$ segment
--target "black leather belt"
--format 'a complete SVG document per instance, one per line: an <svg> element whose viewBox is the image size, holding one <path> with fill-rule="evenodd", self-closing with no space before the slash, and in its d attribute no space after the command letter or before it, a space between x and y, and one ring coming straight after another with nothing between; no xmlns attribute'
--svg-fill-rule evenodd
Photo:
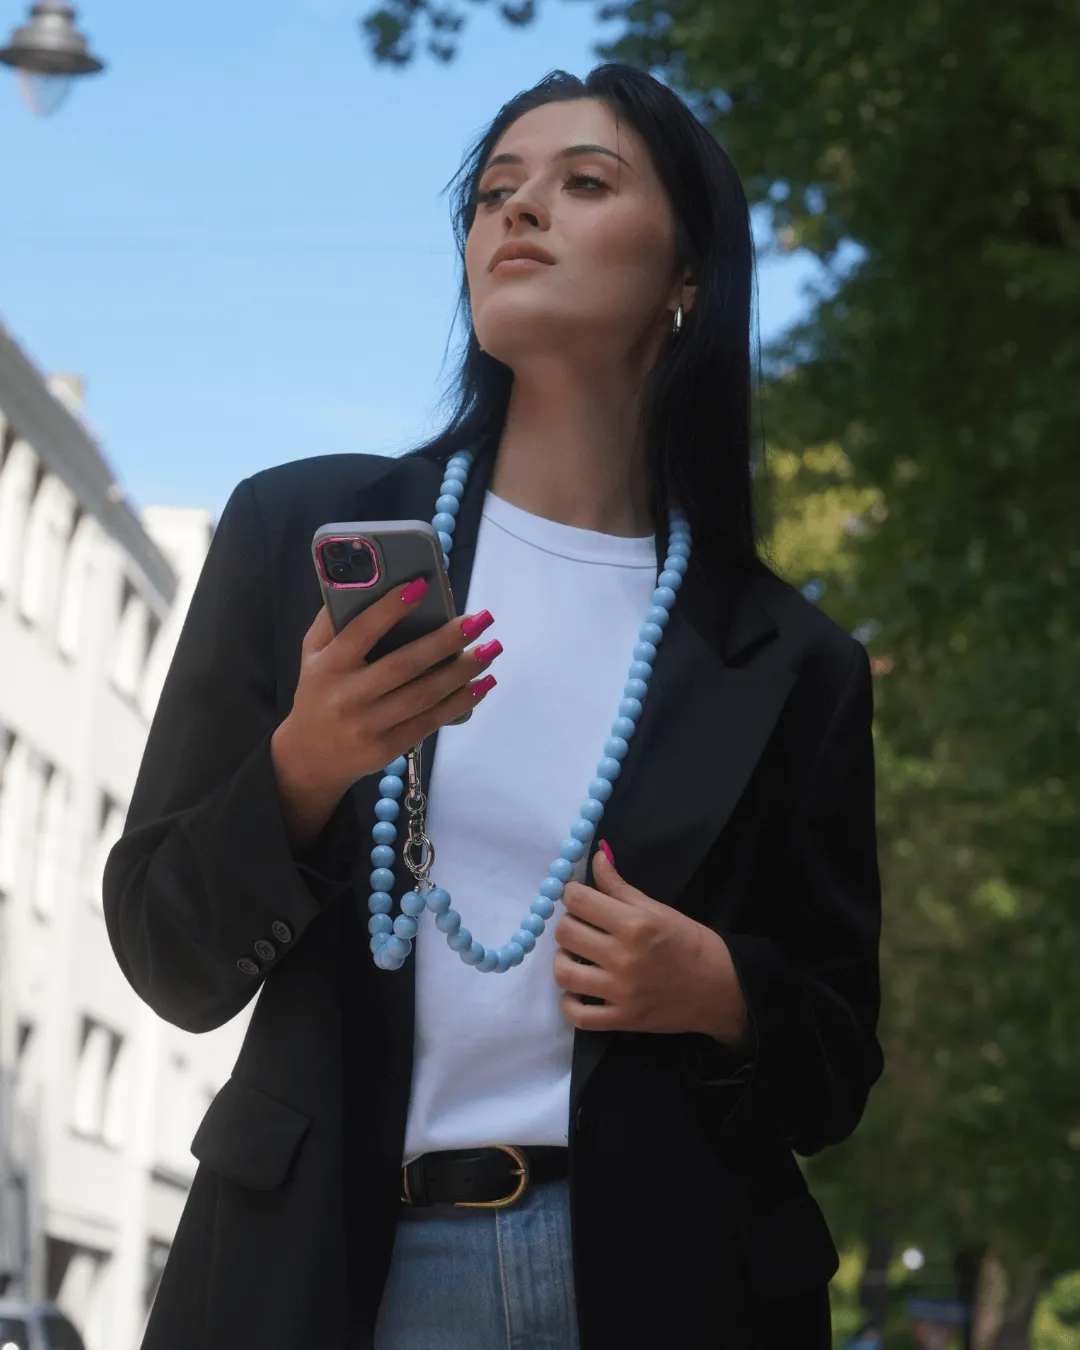
<svg viewBox="0 0 1080 1350"><path fill-rule="evenodd" d="M407 1205L421 1207L443 1204L469 1208L497 1209L510 1206L519 1201L530 1185L563 1178L568 1172L568 1148L551 1146L522 1148L506 1145L487 1148L426 1153L403 1167L401 1201Z"/></svg>

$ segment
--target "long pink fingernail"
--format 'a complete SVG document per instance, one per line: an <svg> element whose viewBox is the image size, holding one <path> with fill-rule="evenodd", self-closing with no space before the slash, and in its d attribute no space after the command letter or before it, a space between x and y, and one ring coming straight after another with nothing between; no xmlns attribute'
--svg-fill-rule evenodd
<svg viewBox="0 0 1080 1350"><path fill-rule="evenodd" d="M429 588L428 582L422 578L417 578L406 585L400 593L400 600L407 605L417 602L425 595Z"/></svg>
<svg viewBox="0 0 1080 1350"><path fill-rule="evenodd" d="M612 851L606 841L601 839L599 842L599 846L605 855L609 863L614 867L614 860Z"/></svg>
<svg viewBox="0 0 1080 1350"><path fill-rule="evenodd" d="M474 699L479 699L485 696L497 683L494 676L489 674L475 681L471 686L471 692Z"/></svg>
<svg viewBox="0 0 1080 1350"><path fill-rule="evenodd" d="M503 650L501 642L496 639L483 644L474 649L474 654L479 664L484 665L488 664L498 656Z"/></svg>
<svg viewBox="0 0 1080 1350"><path fill-rule="evenodd" d="M495 621L489 611L485 610L462 621L461 626L461 631L466 641L472 641L484 631Z"/></svg>

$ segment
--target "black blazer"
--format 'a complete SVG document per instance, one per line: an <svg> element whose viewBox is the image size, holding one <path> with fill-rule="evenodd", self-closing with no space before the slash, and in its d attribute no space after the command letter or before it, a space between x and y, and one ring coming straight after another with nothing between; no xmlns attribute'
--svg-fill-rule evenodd
<svg viewBox="0 0 1080 1350"><path fill-rule="evenodd" d="M759 1040L753 1063L740 1065L706 1037L576 1033L568 1127L575 1274L582 1350L828 1348L828 1283L837 1268L836 1249L794 1158L842 1141L855 1129L883 1062L876 1036L880 902L875 843L871 679L865 650L788 586L767 576L706 585L691 567L671 616L642 718L605 816L604 832L628 882L722 932L733 954ZM373 967L367 940L366 882L377 774L352 787L317 844L299 859L289 851L272 774L268 738L292 705L303 636L321 603L309 551L315 528L334 519L430 519L443 473L433 458L354 455L308 459L259 473L236 488L219 522L153 722L124 832L105 868L105 909L113 950L131 986L163 1019L194 1033L220 1027L260 994L234 1073L215 1098L191 1146L200 1162L149 1322L143 1350L368 1350L392 1250L412 1065L415 965L390 974ZM459 610L464 610L490 460L478 460L463 498L449 572ZM657 560L666 554L666 525L660 524Z"/></svg>

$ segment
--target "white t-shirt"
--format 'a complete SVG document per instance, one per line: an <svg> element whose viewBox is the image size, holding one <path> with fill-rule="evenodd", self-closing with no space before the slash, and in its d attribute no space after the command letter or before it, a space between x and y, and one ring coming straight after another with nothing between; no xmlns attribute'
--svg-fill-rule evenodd
<svg viewBox="0 0 1080 1350"><path fill-rule="evenodd" d="M499 683L462 726L448 726L441 731L431 774L427 821L436 852L432 880L449 891L464 926L485 946L500 947L517 931L584 798L617 711L637 634L656 582L655 539L608 536L536 517L487 492L466 610L490 610L495 621L479 641L498 638L505 648L491 668ZM430 912L422 915L415 945L417 967L415 1056L404 1161L430 1151L494 1145L566 1145L573 1030L561 1013L553 975L554 927L564 911L560 903L533 951L507 973L480 973L449 949Z"/></svg>

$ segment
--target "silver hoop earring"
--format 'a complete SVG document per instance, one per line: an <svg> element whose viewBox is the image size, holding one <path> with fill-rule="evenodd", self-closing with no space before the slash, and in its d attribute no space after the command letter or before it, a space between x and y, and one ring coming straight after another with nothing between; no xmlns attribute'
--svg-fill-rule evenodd
<svg viewBox="0 0 1080 1350"><path fill-rule="evenodd" d="M683 324L683 306L681 301L674 314L672 324L672 334L677 337L681 332Z"/></svg>

